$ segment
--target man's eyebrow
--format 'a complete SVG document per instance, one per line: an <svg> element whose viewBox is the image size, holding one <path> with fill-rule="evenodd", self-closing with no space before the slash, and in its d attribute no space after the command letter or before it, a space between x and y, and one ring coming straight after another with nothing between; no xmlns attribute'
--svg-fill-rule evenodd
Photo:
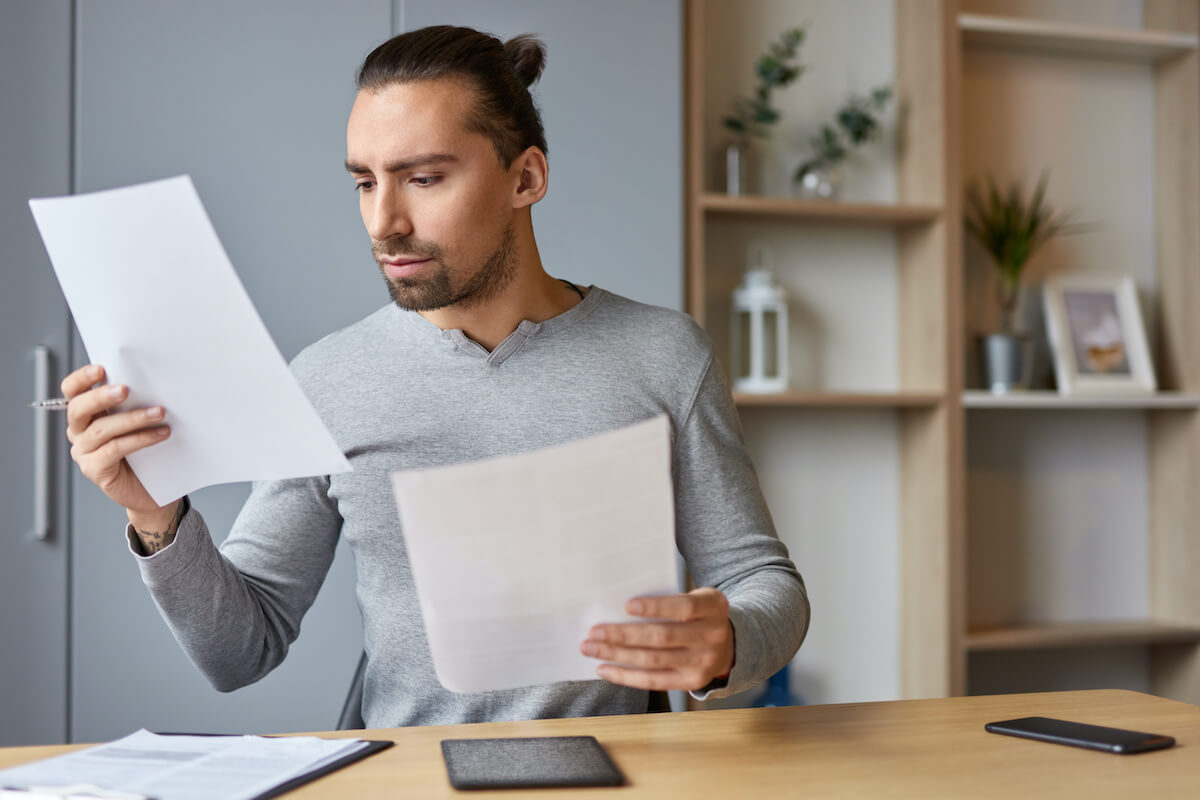
<svg viewBox="0 0 1200 800"><path fill-rule="evenodd" d="M399 172L430 165L455 162L459 161L458 157L452 154L436 153L424 154L407 159L384 163L383 170L390 173ZM344 163L346 170L353 174L365 174L371 172L369 168L359 163L348 160Z"/></svg>

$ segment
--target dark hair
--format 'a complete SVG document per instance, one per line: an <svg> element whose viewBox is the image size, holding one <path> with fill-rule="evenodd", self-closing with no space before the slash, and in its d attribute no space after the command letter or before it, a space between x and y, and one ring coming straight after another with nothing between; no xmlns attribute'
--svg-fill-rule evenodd
<svg viewBox="0 0 1200 800"><path fill-rule="evenodd" d="M475 90L477 100L465 119L468 129L486 136L490 141L506 170L523 151L533 145L548 153L540 115L528 88L539 79L547 58L544 44L532 34L523 34L503 43L495 36L464 27L432 26L397 35L374 49L365 59L357 74L356 84L360 91L376 92L392 84L444 78L458 78L467 81Z"/></svg>

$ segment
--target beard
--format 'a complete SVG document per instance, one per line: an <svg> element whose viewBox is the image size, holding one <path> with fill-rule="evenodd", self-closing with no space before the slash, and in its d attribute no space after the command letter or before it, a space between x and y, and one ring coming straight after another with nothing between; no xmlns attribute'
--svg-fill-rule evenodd
<svg viewBox="0 0 1200 800"><path fill-rule="evenodd" d="M496 248L473 274L458 286L452 277L457 271L444 258L441 248L433 243L407 238L396 238L374 243L372 249L394 304L408 311L431 311L454 305L464 308L484 303L500 295L512 281L516 271L515 236L511 225L507 225ZM420 278L392 278L386 274L381 257L399 254L427 258L433 261L423 270L430 275Z"/></svg>

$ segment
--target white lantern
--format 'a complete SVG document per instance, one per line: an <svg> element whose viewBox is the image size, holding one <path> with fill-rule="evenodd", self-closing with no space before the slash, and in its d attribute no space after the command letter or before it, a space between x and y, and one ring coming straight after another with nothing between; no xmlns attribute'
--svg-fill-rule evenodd
<svg viewBox="0 0 1200 800"><path fill-rule="evenodd" d="M734 390L749 393L785 392L788 382L788 314L784 290L775 283L770 268L771 252L765 243L755 243L750 247L749 258L750 267L745 274L742 285L735 289L732 296L732 365Z"/></svg>

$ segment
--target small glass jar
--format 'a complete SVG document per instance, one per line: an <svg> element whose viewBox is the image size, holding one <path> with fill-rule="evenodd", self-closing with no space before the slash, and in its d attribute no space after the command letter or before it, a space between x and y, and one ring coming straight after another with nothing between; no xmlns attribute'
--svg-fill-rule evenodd
<svg viewBox="0 0 1200 800"><path fill-rule="evenodd" d="M793 182L794 195L803 199L826 200L835 200L839 197L843 182L843 174L841 169L838 165L830 164L821 164L802 171Z"/></svg>

